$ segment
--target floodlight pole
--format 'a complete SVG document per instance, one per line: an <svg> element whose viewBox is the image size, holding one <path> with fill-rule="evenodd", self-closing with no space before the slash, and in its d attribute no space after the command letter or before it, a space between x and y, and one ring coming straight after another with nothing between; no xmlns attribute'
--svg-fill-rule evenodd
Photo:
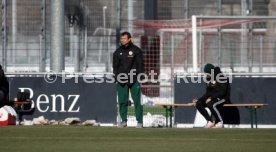
<svg viewBox="0 0 276 152"><path fill-rule="evenodd" d="M128 0L128 32L133 33L133 0Z"/></svg>
<svg viewBox="0 0 276 152"><path fill-rule="evenodd" d="M46 56L47 58L46 49L46 21L45 23L46 19L46 0L42 0L41 3L41 16L42 20L41 27L40 46L40 58L39 62L40 60L39 67L39 72L45 72L46 68Z"/></svg>
<svg viewBox="0 0 276 152"><path fill-rule="evenodd" d="M1 26L2 30L2 36L1 34L2 38L2 67L4 71L7 71L7 17L6 19L7 15L7 7L6 9L7 5L6 0L2 0L2 28Z"/></svg>
<svg viewBox="0 0 276 152"><path fill-rule="evenodd" d="M17 0L12 0L12 49L11 51L12 63L15 64L16 48L17 50L16 46L17 46L16 42L17 44Z"/></svg>
<svg viewBox="0 0 276 152"><path fill-rule="evenodd" d="M192 17L192 35L193 39L192 37L193 54L192 53L193 59L193 72L196 73L198 72L197 65L198 65L197 54L197 18L194 14Z"/></svg>
<svg viewBox="0 0 276 152"><path fill-rule="evenodd" d="M222 35L221 28L220 25L217 29L218 31L218 64L219 68L221 66L222 56ZM221 15L221 10L222 0L218 0L217 3L217 15L221 16L219 15Z"/></svg>
<svg viewBox="0 0 276 152"><path fill-rule="evenodd" d="M120 45L120 39L121 25L121 0L117 0L116 9L116 44L118 48Z"/></svg>
<svg viewBox="0 0 276 152"><path fill-rule="evenodd" d="M51 46L50 65L50 69L53 71L58 72L62 72L62 69L63 71L65 67L64 52L64 23L65 15L64 17L65 11L64 0L51 0Z"/></svg>

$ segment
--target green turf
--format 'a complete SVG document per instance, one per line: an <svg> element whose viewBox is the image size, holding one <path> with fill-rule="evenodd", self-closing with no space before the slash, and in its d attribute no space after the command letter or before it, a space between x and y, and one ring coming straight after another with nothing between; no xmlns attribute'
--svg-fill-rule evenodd
<svg viewBox="0 0 276 152"><path fill-rule="evenodd" d="M117 128L95 127L67 126L33 126L29 127L17 126L12 127L0 127L0 151L3 152L65 152L185 152L183 151L192 152L263 152L269 152L276 151L276 129L178 129L156 128L145 128L141 129L131 128Z"/></svg>

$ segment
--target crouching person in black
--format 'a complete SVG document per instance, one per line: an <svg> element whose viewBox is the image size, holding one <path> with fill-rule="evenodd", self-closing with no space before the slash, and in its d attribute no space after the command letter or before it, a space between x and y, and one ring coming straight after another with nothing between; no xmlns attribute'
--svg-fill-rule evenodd
<svg viewBox="0 0 276 152"><path fill-rule="evenodd" d="M1 64L0 67L0 108L8 103L9 99L9 84L3 70Z"/></svg>
<svg viewBox="0 0 276 152"><path fill-rule="evenodd" d="M197 109L204 117L207 121L207 123L204 128L223 128L223 120L221 115L217 107L222 106L222 105L230 100L230 87L228 78L224 75L222 73L219 67L215 67L214 65L207 63L204 68L204 72L206 73L206 80L208 81L206 84L206 91L204 95L198 99L194 99L193 102L195 105ZM212 117L213 115L215 119L216 120L212 120L212 118L208 113L206 109L205 109L207 107L210 109Z"/></svg>

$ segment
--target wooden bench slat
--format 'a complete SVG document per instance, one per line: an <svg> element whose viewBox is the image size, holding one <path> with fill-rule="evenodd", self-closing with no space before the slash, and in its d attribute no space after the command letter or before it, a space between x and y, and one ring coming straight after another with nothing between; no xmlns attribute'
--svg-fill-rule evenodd
<svg viewBox="0 0 276 152"><path fill-rule="evenodd" d="M32 104L32 102L24 101L14 101L14 104L18 105L27 104Z"/></svg>
<svg viewBox="0 0 276 152"><path fill-rule="evenodd" d="M163 106L174 106L172 107L177 106L193 106L193 103L188 103L186 104L158 104L156 105Z"/></svg>
<svg viewBox="0 0 276 152"><path fill-rule="evenodd" d="M251 103L245 103L247 104L224 104L225 107L261 107L269 105L267 104ZM194 106L194 104L192 103L187 103L183 104L157 104L157 105L161 106L165 106L180 107L185 107Z"/></svg>
<svg viewBox="0 0 276 152"><path fill-rule="evenodd" d="M235 106L239 107L237 106L243 106L241 107L246 106L254 106L252 107L257 106L266 106L269 104L224 104L224 106L228 107L233 106L231 107Z"/></svg>

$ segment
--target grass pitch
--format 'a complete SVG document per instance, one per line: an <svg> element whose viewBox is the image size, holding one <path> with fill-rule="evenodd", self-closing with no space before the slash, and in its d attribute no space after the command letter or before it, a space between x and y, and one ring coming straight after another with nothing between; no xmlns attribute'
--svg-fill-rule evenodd
<svg viewBox="0 0 276 152"><path fill-rule="evenodd" d="M90 127L76 126L33 126L29 127L19 126L11 126L7 127L0 127L0 151L3 152L186 152L238 152L244 152L248 151L253 152L271 152L276 151L276 129L178 129L156 128L142 128L144 129L128 128Z"/></svg>

